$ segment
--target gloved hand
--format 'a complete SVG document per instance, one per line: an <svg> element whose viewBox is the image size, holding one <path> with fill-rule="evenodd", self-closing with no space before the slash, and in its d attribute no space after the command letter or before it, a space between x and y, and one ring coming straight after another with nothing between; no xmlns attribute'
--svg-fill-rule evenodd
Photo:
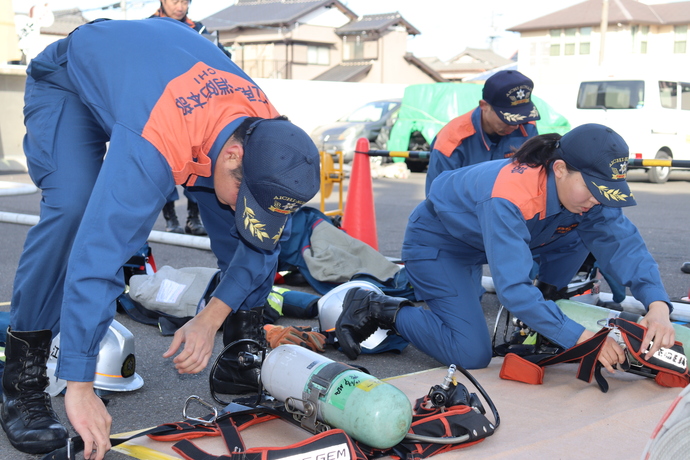
<svg viewBox="0 0 690 460"><path fill-rule="evenodd" d="M326 338L323 334L313 331L311 327L305 326L281 326L269 324L264 326L266 333L266 339L272 349L282 345L292 344L304 347L316 352L325 352L325 346Z"/></svg>

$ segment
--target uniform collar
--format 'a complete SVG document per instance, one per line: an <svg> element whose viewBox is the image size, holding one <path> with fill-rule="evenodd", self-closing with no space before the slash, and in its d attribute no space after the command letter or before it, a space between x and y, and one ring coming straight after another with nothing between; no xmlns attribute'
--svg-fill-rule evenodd
<svg viewBox="0 0 690 460"><path fill-rule="evenodd" d="M481 120L481 108L479 105L473 112L471 118L473 124L477 132L480 134L483 144L487 151L491 151L491 145L493 144L486 134L483 130Z"/></svg>
<svg viewBox="0 0 690 460"><path fill-rule="evenodd" d="M558 196L556 185L555 176L552 169L547 170L547 198L546 217L548 217L559 213L566 209L561 206Z"/></svg>

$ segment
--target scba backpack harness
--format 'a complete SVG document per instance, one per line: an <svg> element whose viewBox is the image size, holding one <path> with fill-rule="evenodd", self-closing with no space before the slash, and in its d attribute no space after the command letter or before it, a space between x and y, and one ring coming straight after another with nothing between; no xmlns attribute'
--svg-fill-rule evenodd
<svg viewBox="0 0 690 460"><path fill-rule="evenodd" d="M648 350L642 350L641 347L646 327L622 317L608 319L608 325L604 327L588 340L566 350L558 349L557 353L548 354L540 353L519 355L519 354L507 352L500 373L501 378L533 384L543 384L544 366L562 363L580 363L576 378L590 383L593 376L602 392L608 392L608 384L601 373L602 365L597 361L607 336L613 330L620 334L621 344L625 350L626 361L620 366L624 371L652 378L661 386L670 387L684 387L690 384L690 376L687 366L687 362L682 343L676 342L672 347L660 349L646 361L645 356ZM535 349L527 347L521 350ZM549 349L547 346L539 349ZM510 350L509 346L503 350Z"/></svg>
<svg viewBox="0 0 690 460"><path fill-rule="evenodd" d="M208 407L213 407L194 396L189 397L184 410L185 421L160 425L126 438L110 438L113 447L142 436L147 436L156 441L175 442L172 449L185 460L270 460L288 458L332 458L356 460L368 460L387 455L400 460L416 460L474 445L494 433L500 422L497 410L483 389L466 370L460 369L475 385L490 406L494 419L492 424L484 415L484 409L476 394L468 392L465 386L451 378L456 366L451 366L443 384L432 387L428 394L416 401L411 427L405 439L390 449L382 450L373 448L355 440L341 429L330 429L316 434L300 442L284 447L256 447L247 449L240 434L244 430L254 425L279 418L299 426L299 421L288 411L266 406L251 407L235 402L228 404L221 413L199 418L187 417L185 412L190 400L195 400ZM83 440L79 436L69 439L67 446L45 456L42 460L74 460L77 452L83 451ZM201 449L192 440L206 436L221 437L228 452L224 455L212 454Z"/></svg>

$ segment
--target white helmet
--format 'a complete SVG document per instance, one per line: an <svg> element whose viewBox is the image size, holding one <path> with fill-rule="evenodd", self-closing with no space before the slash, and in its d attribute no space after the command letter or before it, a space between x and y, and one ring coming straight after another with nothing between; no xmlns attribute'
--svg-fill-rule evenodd
<svg viewBox="0 0 690 460"><path fill-rule="evenodd" d="M383 295L383 291L375 285L366 281L354 280L342 284L329 291L317 301L318 313L318 317L321 331L324 332L335 328L338 319L342 312L344 299L348 291L353 288L360 288L378 293ZM361 343L361 347L371 350L375 348L385 340L389 331L379 328L368 338Z"/></svg>
<svg viewBox="0 0 690 460"><path fill-rule="evenodd" d="M100 344L94 384L94 389L115 392L124 392L137 390L143 386L143 378L135 372L134 337L130 331L114 319ZM60 333L53 338L47 365L47 374L50 383L46 391L52 396L56 396L65 389L67 382L55 376L60 346Z"/></svg>

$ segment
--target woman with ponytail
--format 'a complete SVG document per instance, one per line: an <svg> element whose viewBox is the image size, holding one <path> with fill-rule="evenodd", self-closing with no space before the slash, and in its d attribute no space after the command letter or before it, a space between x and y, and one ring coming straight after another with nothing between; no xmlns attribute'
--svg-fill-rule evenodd
<svg viewBox="0 0 690 460"><path fill-rule="evenodd" d="M418 348L446 365L454 363L467 368L487 367L492 356L492 346L481 302L483 265L488 263L499 300L512 314L554 343L569 348L591 337L593 333L566 316L553 301L546 300L529 275L535 259L539 264L538 280L559 289L566 287L591 251L602 269L624 285L649 309L641 323L649 329L642 344L643 349L652 343L650 356L661 347L670 347L674 342L674 331L669 318L671 303L661 281L659 270L637 229L622 213L622 207L634 205L635 201L626 181L629 152L625 141L611 129L598 124L587 124L574 129L562 137L557 134L541 134L526 141L510 159L491 161L443 173L434 180L427 198L410 215L401 254L417 299L426 302L428 309L393 303L381 303L356 310L345 304L337 332L346 353L348 344L361 337L361 324L371 327L371 323L391 327ZM610 371L625 359L623 350L609 337L598 360Z"/></svg>

